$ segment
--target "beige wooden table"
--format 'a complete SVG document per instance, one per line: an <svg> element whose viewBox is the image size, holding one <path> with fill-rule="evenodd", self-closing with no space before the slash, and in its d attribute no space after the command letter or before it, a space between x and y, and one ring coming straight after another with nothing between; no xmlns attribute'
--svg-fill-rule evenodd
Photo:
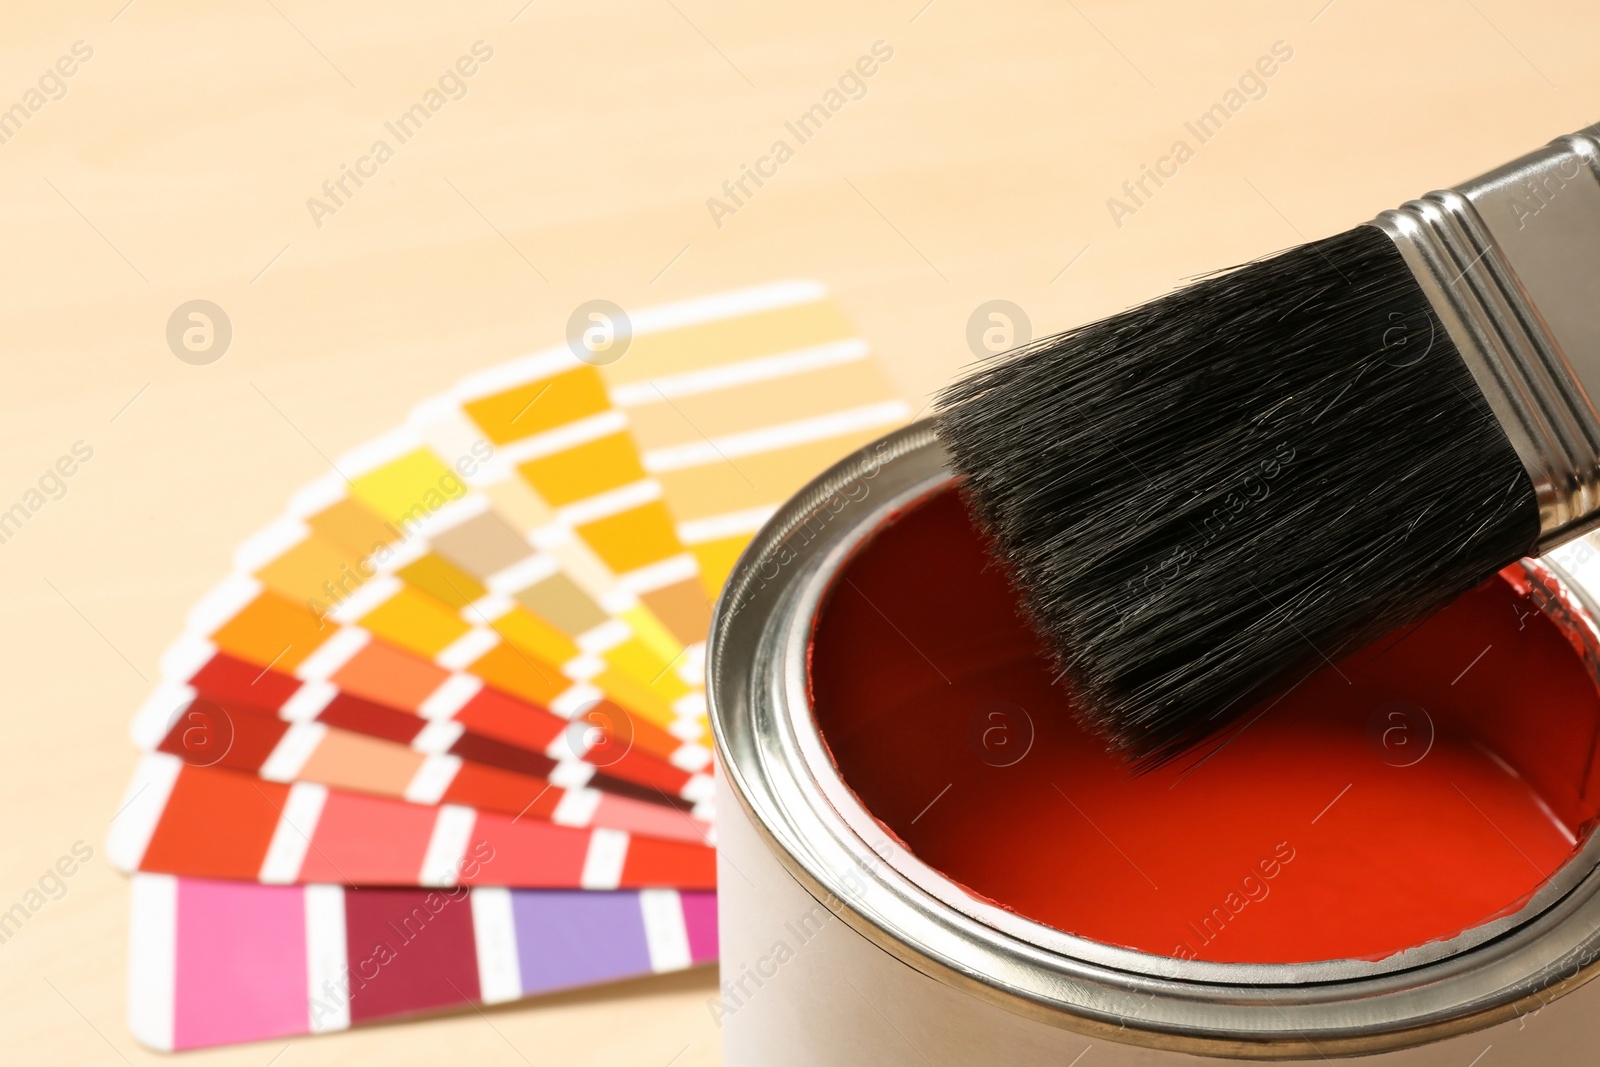
<svg viewBox="0 0 1600 1067"><path fill-rule="evenodd" d="M465 0L450 4L268 0L31 0L0 11L0 109L19 103L0 142L0 512L18 502L80 440L94 455L1 546L0 911L16 901L80 838L98 853L0 952L0 1061L67 1065L155 1061L133 1043L123 1020L127 885L98 851L135 756L125 730L189 604L226 572L236 543L279 513L289 492L326 470L326 459L400 422L410 405L472 370L554 342L575 305L597 297L636 307L785 277L827 281L916 404L969 359L968 317L991 298L1023 307L1035 333L1066 327L1167 290L1181 278L1333 231L1600 118L1599 8L1571 0L1185 2L1181 0L744 4L707 0ZM704 973L337 1036L189 1054L199 1064L456 1063L687 1066L720 1062ZM168 315L195 297L220 304L234 326L230 351L210 366L181 363L165 343ZM384 131L481 40L493 55L402 145ZM803 144L787 129L879 43L893 55L839 95L839 108ZM1239 104L1203 143L1187 127L1217 104ZM368 173L333 201L322 189L348 166ZM1132 198L1145 164L1170 175ZM746 165L769 175L730 200ZM383 137L393 158L362 161Z"/></svg>

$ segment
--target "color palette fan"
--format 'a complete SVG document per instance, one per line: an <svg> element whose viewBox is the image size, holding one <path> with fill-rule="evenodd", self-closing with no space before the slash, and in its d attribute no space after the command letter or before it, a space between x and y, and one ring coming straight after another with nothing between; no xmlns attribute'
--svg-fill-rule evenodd
<svg viewBox="0 0 1600 1067"><path fill-rule="evenodd" d="M825 466L910 416L849 324L818 283L788 282L641 311L632 316L630 341L601 353L565 344L477 374L415 408L404 426L346 454L235 554L235 572L190 610L186 630L162 658L162 680L136 715L132 733L142 755L109 834L107 854L134 877L129 1019L138 1038L157 1049L178 1049L338 1029L371 1020L509 999L700 964L715 959L715 845L711 755L701 680L709 607L743 545L780 503Z"/></svg>

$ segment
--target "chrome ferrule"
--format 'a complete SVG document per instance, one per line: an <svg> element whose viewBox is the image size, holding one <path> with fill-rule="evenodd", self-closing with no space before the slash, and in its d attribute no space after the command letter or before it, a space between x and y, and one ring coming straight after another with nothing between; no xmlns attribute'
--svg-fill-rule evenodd
<svg viewBox="0 0 1600 1067"><path fill-rule="evenodd" d="M1414 274L1523 463L1536 491L1541 521L1541 553L1600 525L1600 346L1600 127L1599 123L1454 188L1432 193L1379 216L1373 223L1390 236Z"/></svg>

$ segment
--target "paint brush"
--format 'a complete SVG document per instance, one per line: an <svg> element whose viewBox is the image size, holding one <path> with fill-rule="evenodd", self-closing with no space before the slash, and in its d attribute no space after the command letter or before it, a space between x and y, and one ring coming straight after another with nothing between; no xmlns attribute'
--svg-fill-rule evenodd
<svg viewBox="0 0 1600 1067"><path fill-rule="evenodd" d="M1164 762L1359 646L1430 613L1516 559L1548 550L1600 524L1600 125L1566 137L1456 188L1429 194L1346 232L1206 277L1153 302L1000 355L940 394L937 426L975 514L991 533L1085 718L1135 761Z"/></svg>

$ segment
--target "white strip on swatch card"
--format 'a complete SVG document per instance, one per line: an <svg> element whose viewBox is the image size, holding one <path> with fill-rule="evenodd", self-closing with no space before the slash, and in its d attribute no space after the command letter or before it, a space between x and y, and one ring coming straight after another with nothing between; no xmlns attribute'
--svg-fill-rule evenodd
<svg viewBox="0 0 1600 1067"><path fill-rule="evenodd" d="M560 825L575 827L586 827L591 824L602 799L601 791L584 787L564 790L551 815L551 822Z"/></svg>
<svg viewBox="0 0 1600 1067"><path fill-rule="evenodd" d="M318 477L292 494L286 509L289 515L301 518L308 518L324 511L348 497L347 482L337 471L331 471Z"/></svg>
<svg viewBox="0 0 1600 1067"><path fill-rule="evenodd" d="M697 560L688 553L682 553L626 573L618 578L619 585L633 593L643 594L669 585L699 577L699 566Z"/></svg>
<svg viewBox="0 0 1600 1067"><path fill-rule="evenodd" d="M617 588L614 574L592 547L576 539L575 535L558 524L548 524L526 535L531 546L548 553L558 561L561 570L612 614L619 614L637 606L637 599ZM546 538L546 531L561 535Z"/></svg>
<svg viewBox="0 0 1600 1067"><path fill-rule="evenodd" d="M827 288L814 280L787 281L629 312L634 336L821 300L827 295ZM449 396L463 403L543 380L582 365L564 343L473 373L453 388ZM429 406L425 416L435 414L435 409Z"/></svg>
<svg viewBox="0 0 1600 1067"><path fill-rule="evenodd" d="M346 598L338 602L327 615L337 622L352 625L400 592L404 587L404 583L394 575L381 573L369 579Z"/></svg>
<svg viewBox="0 0 1600 1067"><path fill-rule="evenodd" d="M295 670L298 677L325 680L372 638L355 624L406 586L393 574L401 559L391 553L380 573L338 604L329 615L346 625ZM516 606L508 594L558 571L558 561L536 552L513 568L522 584L506 589L506 573L502 572L502 587L461 612L470 621L469 611L480 616L497 617ZM580 502L569 519L584 522L661 497L661 485L648 480ZM499 634L476 626L435 657L437 664L460 673L501 642ZM366 467L400 457L423 442L416 432L398 432L344 459L348 468ZM287 721L313 721L337 691L325 686L317 689L299 689L280 713ZM451 503L430 518L429 531L441 530L473 518L491 506L487 497L477 494ZM594 654L594 647L607 648L633 635L626 623L615 619L589 636L588 654ZM270 545L281 545L310 530L303 522L290 518L279 523L272 536L259 536L260 552L270 554ZM669 571L635 575L634 583L646 591L694 563L687 557L669 561ZM612 413L602 420L579 427L578 438L621 429L627 421ZM568 676L579 681L605 669L603 662L580 656L569 664ZM405 546L418 556L427 552L426 536L414 536ZM239 585L221 600L236 601L254 585ZM617 608L627 609L638 604L633 593L625 591ZM438 707L445 697L433 702L426 715L446 715ZM603 574L599 579L614 581L610 574Z"/></svg>
<svg viewBox="0 0 1600 1067"><path fill-rule="evenodd" d="M373 639L368 631L357 628L339 628L298 665L293 674L301 680L327 680L344 666Z"/></svg>
<svg viewBox="0 0 1600 1067"><path fill-rule="evenodd" d="M630 313L634 336L819 301L826 297L828 290L822 283L810 280L789 280L644 309Z"/></svg>
<svg viewBox="0 0 1600 1067"><path fill-rule="evenodd" d="M572 759L585 760L591 748L591 730L570 724L549 741L542 751L544 755L558 762Z"/></svg>
<svg viewBox="0 0 1600 1067"><path fill-rule="evenodd" d="M431 551L430 543L422 532L423 522L408 527L405 539L389 543L383 552L381 562L376 560L377 552L368 564L374 563L383 572L394 572L422 558Z"/></svg>
<svg viewBox="0 0 1600 1067"><path fill-rule="evenodd" d="M512 595L549 578L560 570L560 563L553 557L535 552L530 544L530 555L488 576L484 583L491 592L507 595Z"/></svg>
<svg viewBox="0 0 1600 1067"><path fill-rule="evenodd" d="M427 720L423 727L410 742L410 747L416 751L436 756L446 755L465 732L465 727L455 720L440 718Z"/></svg>
<svg viewBox="0 0 1600 1067"><path fill-rule="evenodd" d="M619 888L631 836L623 831L605 828L598 828L591 831L589 844L580 878L580 888L592 890L607 890Z"/></svg>
<svg viewBox="0 0 1600 1067"><path fill-rule="evenodd" d="M602 438L625 432L629 425L627 416L620 411L608 410L567 423L550 430L503 445L500 454L506 462L515 465L565 452Z"/></svg>
<svg viewBox="0 0 1600 1067"><path fill-rule="evenodd" d="M497 631L479 626L465 631L434 657L435 664L450 671L463 671L501 643L502 637Z"/></svg>
<svg viewBox="0 0 1600 1067"><path fill-rule="evenodd" d="M557 522L569 528L577 528L663 499L664 490L660 482L652 478L647 478L590 496L563 506L556 511Z"/></svg>
<svg viewBox="0 0 1600 1067"><path fill-rule="evenodd" d="M841 435L904 421L912 414L909 406L904 400L892 400L745 432L649 450L642 457L644 469L655 474L695 467L827 439Z"/></svg>
<svg viewBox="0 0 1600 1067"><path fill-rule="evenodd" d="M265 780L277 782L292 782L297 778L305 765L327 735L328 727L320 722L293 722L280 738L278 742L259 769L259 776Z"/></svg>
<svg viewBox="0 0 1600 1067"><path fill-rule="evenodd" d="M400 591L406 585L394 575L399 569L433 551L431 538L492 510L492 502L482 493L474 492L449 502L411 529L409 538L388 547L378 564L380 572L338 603L328 615L338 622L352 625ZM311 532L299 518L284 518L255 537L247 554L257 566L268 563ZM415 431L402 431L383 441L364 458L363 465L386 462L430 444ZM486 597L461 612L468 621L497 618L515 605L504 590L494 590L497 600ZM525 571L530 579L548 576L560 568L555 560L530 553L530 567ZM465 445L468 449L483 438L473 436ZM473 656L462 665L470 665L477 657ZM350 646L335 646L340 652ZM517 586L509 592L519 591L524 586ZM483 641L480 634L473 641Z"/></svg>
<svg viewBox="0 0 1600 1067"><path fill-rule="evenodd" d="M519 605L508 593L490 591L479 598L464 605L459 611L459 615L467 622L489 624L501 618Z"/></svg>
<svg viewBox="0 0 1600 1067"><path fill-rule="evenodd" d="M687 743L698 743L705 736L705 728L697 720L681 718L676 720L667 727L667 731L677 740Z"/></svg>
<svg viewBox="0 0 1600 1067"><path fill-rule="evenodd" d="M703 688L705 680L705 642L701 640L685 647L683 656L678 665L677 672L679 676L686 684Z"/></svg>
<svg viewBox="0 0 1600 1067"><path fill-rule="evenodd" d="M284 515L246 539L235 551L233 559L235 568L239 571L248 574L253 574L310 537L313 531L302 519L293 515Z"/></svg>
<svg viewBox="0 0 1600 1067"><path fill-rule="evenodd" d="M414 406L408 414L407 422L440 458L458 472L457 462L469 458L484 462L482 453L486 448L492 455L493 447L479 429L466 418L460 407L460 402L452 393L428 398ZM469 476L465 478L471 484L474 480Z"/></svg>
<svg viewBox="0 0 1600 1067"><path fill-rule="evenodd" d="M503 487L504 483L515 481L518 486L537 501L539 499L530 486L521 480L515 467L503 450L498 450L488 459L483 461L472 474L464 479L471 486L488 494L493 489ZM462 420L476 431L477 427L475 423L466 422L464 414ZM540 500L539 509L548 510Z"/></svg>
<svg viewBox="0 0 1600 1067"><path fill-rule="evenodd" d="M564 344L522 356L510 361L481 370L461 380L451 391L450 396L460 403L465 403L549 378L583 365Z"/></svg>
<svg viewBox="0 0 1600 1067"><path fill-rule="evenodd" d="M596 655L601 654L625 642L635 635L632 626L623 619L611 618L574 637L574 641L583 652Z"/></svg>
<svg viewBox="0 0 1600 1067"><path fill-rule="evenodd" d="M528 542L537 550L548 553L561 560L568 569L573 569L568 559L583 546L570 526L557 522L549 522L531 529L526 535ZM597 572L590 568L586 573L600 573L603 578L602 588L608 587L611 572L601 564L601 570Z"/></svg>
<svg viewBox="0 0 1600 1067"><path fill-rule="evenodd" d="M557 757L557 763L547 774L547 781L558 788L573 790L584 788L593 777L597 769L594 765L571 758L570 754Z"/></svg>
<svg viewBox="0 0 1600 1067"><path fill-rule="evenodd" d="M774 504L687 521L678 524L677 530L680 541L687 545L697 544L757 532L776 513L778 505Z"/></svg>
<svg viewBox="0 0 1600 1067"><path fill-rule="evenodd" d="M176 682L187 682L217 654L219 648L206 637L192 632L187 632L174 641L163 653L159 665L163 677Z"/></svg>
<svg viewBox="0 0 1600 1067"><path fill-rule="evenodd" d="M604 698L605 694L595 686L580 682L564 690L549 701L547 709L561 718L571 719L576 715Z"/></svg>
<svg viewBox="0 0 1600 1067"><path fill-rule="evenodd" d="M190 609L186 618L187 629L195 633L208 636L234 617L260 595L264 589L263 584L252 577L235 572L205 594Z"/></svg>
<svg viewBox="0 0 1600 1067"><path fill-rule="evenodd" d="M531 528L519 528L535 555L511 565L487 581L492 591L510 595L561 570L611 615L619 615L638 606L637 596L617 585L617 578L591 547L577 538L573 528L661 498L661 486L651 478L572 503L561 510L545 507L550 518ZM488 483L491 479L512 482L522 491L537 499L537 493L507 465L504 473L482 472L481 482Z"/></svg>
<svg viewBox="0 0 1600 1067"><path fill-rule="evenodd" d="M296 782L291 786L259 872L258 880L267 884L291 884L297 881L328 795L328 788L314 783Z"/></svg>
<svg viewBox="0 0 1600 1067"><path fill-rule="evenodd" d="M692 774L702 771L711 761L712 755L710 749L701 744L691 742L683 745L672 753L668 760L674 767Z"/></svg>
<svg viewBox="0 0 1600 1067"><path fill-rule="evenodd" d="M621 408L636 407L675 398L698 395L750 384L798 375L831 366L862 360L870 354L870 345L860 337L812 347L750 359L612 387L609 393L612 403Z"/></svg>
<svg viewBox="0 0 1600 1067"><path fill-rule="evenodd" d="M445 754L431 754L423 761L404 790L404 799L412 803L438 805L459 772L463 762L459 757Z"/></svg>
<svg viewBox="0 0 1600 1067"><path fill-rule="evenodd" d="M680 894L673 889L645 889L638 894L648 952L653 972L659 973L684 969L693 964L686 922L683 912Z"/></svg>
<svg viewBox="0 0 1600 1067"><path fill-rule="evenodd" d="M403 424L349 450L339 457L333 466L347 478L359 477L421 448L424 442L415 429Z"/></svg>
<svg viewBox="0 0 1600 1067"><path fill-rule="evenodd" d="M482 680L472 675L457 672L449 674L441 684L420 702L418 713L421 717L431 720L443 720L452 718L474 697L484 688Z"/></svg>
<svg viewBox="0 0 1600 1067"><path fill-rule="evenodd" d="M127 1019L130 1031L139 1042L158 1051L173 1051L174 1036L177 929L177 880L175 876L160 874L137 874L132 878L128 959Z"/></svg>
<svg viewBox="0 0 1600 1067"><path fill-rule="evenodd" d="M297 723L308 723L316 719L339 693L338 687L324 679L319 678L302 682L296 690L279 708L279 717L284 720Z"/></svg>
<svg viewBox="0 0 1600 1067"><path fill-rule="evenodd" d="M706 825L707 829L703 835L705 844L710 847L716 847L716 812L714 799L708 799L695 804L691 811L691 815L697 820Z"/></svg>
<svg viewBox="0 0 1600 1067"><path fill-rule="evenodd" d="M155 749L170 732L184 709L197 698L198 693L192 686L171 680L162 680L141 705L130 724L130 734L136 746L142 751Z"/></svg>
<svg viewBox="0 0 1600 1067"><path fill-rule="evenodd" d="M478 814L472 808L447 804L439 807L418 878L418 885L432 887L450 887L457 883L460 870Z"/></svg>
<svg viewBox="0 0 1600 1067"><path fill-rule="evenodd" d="M695 691L673 700L671 707L676 717L681 720L697 721L704 718L707 713L707 706L703 691Z"/></svg>
<svg viewBox="0 0 1600 1067"><path fill-rule="evenodd" d="M304 887L306 926L308 1012L311 1032L321 1033L348 1029L351 1023L350 1007L352 978L349 971L344 890L342 886L327 884L309 884Z"/></svg>
<svg viewBox="0 0 1600 1067"><path fill-rule="evenodd" d="M522 995L521 975L511 890L503 887L478 887L471 890L470 897L481 996L484 1003L493 1004L519 999Z"/></svg>
<svg viewBox="0 0 1600 1067"><path fill-rule="evenodd" d="M700 693L691 693L680 697L671 704L676 716L666 730L680 741L698 744L705 738L710 725L704 710L704 696ZM698 756L685 752L673 761L682 771L698 771L699 767L676 762L679 760L693 760Z"/></svg>
<svg viewBox="0 0 1600 1067"><path fill-rule="evenodd" d="M492 510L492 501L482 493L469 491L465 495L446 502L442 507L426 516L411 529L411 540L427 542L440 533L446 532Z"/></svg>
<svg viewBox="0 0 1600 1067"><path fill-rule="evenodd" d="M590 681L605 671L610 664L600 655L583 654L568 660L561 665L561 673L569 679L576 681Z"/></svg>
<svg viewBox="0 0 1600 1067"><path fill-rule="evenodd" d="M114 866L127 873L138 870L183 765L178 757L166 753L151 752L144 755L137 765L108 831L106 846L107 857Z"/></svg>
<svg viewBox="0 0 1600 1067"><path fill-rule="evenodd" d="M695 804L709 800L714 796L715 790L714 780L709 774L700 773L692 775L690 779L679 792L680 797Z"/></svg>

